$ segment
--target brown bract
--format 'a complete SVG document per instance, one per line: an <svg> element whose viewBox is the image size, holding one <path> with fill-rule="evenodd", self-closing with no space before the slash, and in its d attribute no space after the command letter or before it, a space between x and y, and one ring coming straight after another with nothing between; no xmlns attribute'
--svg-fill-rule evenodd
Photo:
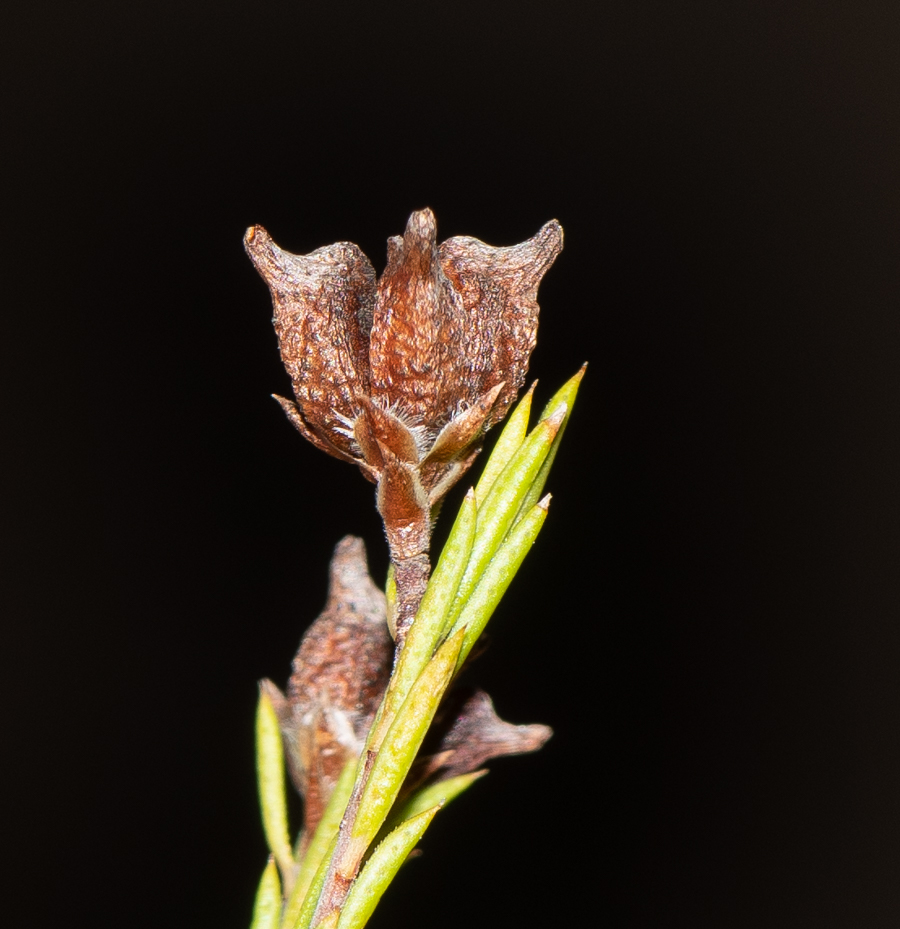
<svg viewBox="0 0 900 929"><path fill-rule="evenodd" d="M475 771L487 761L495 758L529 753L540 749L553 734L551 728L543 724L513 725L501 719L495 712L492 700L486 692L478 689L470 692L459 690L451 694L442 707L434 728L429 734L431 754L427 752L419 760L413 779L423 781L427 779L442 780Z"/></svg>
<svg viewBox="0 0 900 929"><path fill-rule="evenodd" d="M304 798L304 843L309 841L346 762L358 758L389 677L392 645L387 629L385 599L368 574L364 542L348 535L337 545L331 564L328 597L325 609L306 632L296 655L286 697L271 681L264 680L261 685L273 702L283 735L289 772L297 789Z"/></svg>

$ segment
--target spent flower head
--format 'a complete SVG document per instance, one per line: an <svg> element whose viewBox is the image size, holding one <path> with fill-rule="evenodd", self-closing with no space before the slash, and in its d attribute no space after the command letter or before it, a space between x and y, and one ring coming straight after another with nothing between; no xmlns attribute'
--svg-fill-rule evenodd
<svg viewBox="0 0 900 929"><path fill-rule="evenodd" d="M454 237L437 246L434 214L428 209L412 213L404 235L389 239L387 268L378 280L366 255L353 243L338 243L298 256L280 249L261 226L250 227L245 237L245 249L271 290L280 349L297 401L279 399L295 426L313 444L336 457L356 463L370 480L378 481L391 458L415 472L431 503L436 503L469 463L471 446L491 425L503 418L522 385L536 337L538 310L536 299L539 282L562 248L562 229L556 221L548 222L532 239L511 248L493 248L471 237Z"/></svg>
<svg viewBox="0 0 900 929"><path fill-rule="evenodd" d="M432 510L473 462L487 428L503 418L522 386L535 341L538 319L537 288L562 247L562 229L555 220L548 223L532 238L514 247L496 248L470 237L455 237L437 245L434 213L426 209L411 214L404 235L389 239L387 265L380 279L362 251L353 243L336 243L299 256L280 249L261 226L251 226L244 238L246 251L271 291L281 355L292 383L295 400L277 397L294 426L317 447L342 460L355 463L378 488L377 497L401 591L399 628L408 624L427 575Z"/></svg>

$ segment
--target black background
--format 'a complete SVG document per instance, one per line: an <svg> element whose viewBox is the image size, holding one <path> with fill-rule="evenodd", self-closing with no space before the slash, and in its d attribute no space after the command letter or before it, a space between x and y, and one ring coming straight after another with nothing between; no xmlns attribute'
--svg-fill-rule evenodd
<svg viewBox="0 0 900 929"><path fill-rule="evenodd" d="M262 222L281 245L299 253L342 239L357 242L381 270L386 243L416 207L434 208L441 238L467 233L499 246L521 241L554 216L565 226L567 246L541 288L542 323L530 373L540 378L539 404L587 358L591 367L549 486L556 496L543 535L493 623L493 647L473 673L509 720L550 722L557 734L540 755L494 763L492 774L441 816L373 920L372 926L894 927L900 914L900 743L898 724L900 498L897 467L900 103L896 4L807 2L308 3L29 3L3 13L3 457L13 468L2 497L8 605L3 614L4 797L5 921L14 926L246 926L265 851L256 809L251 732L258 677L284 680L301 631L322 607L329 550L348 531L365 536L377 578L387 563L370 487L355 470L308 447L268 395L290 389L277 355L267 292L240 248L245 226Z"/></svg>

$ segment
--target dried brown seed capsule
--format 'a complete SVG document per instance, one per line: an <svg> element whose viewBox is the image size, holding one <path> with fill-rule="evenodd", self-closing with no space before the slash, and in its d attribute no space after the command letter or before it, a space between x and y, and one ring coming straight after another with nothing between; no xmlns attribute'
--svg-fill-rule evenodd
<svg viewBox="0 0 900 929"><path fill-rule="evenodd" d="M522 386L536 338L539 309L536 298L540 281L562 248L562 229L556 221L547 222L533 238L516 246L497 249L471 237L455 237L437 245L434 213L426 209L411 214L404 235L389 239L387 266L378 280L370 262L356 245L341 242L298 256L280 249L261 226L250 227L244 238L245 249L271 291L281 356L291 379L295 401L277 397L294 426L317 447L342 460L356 463L368 479L379 485L378 501L398 579L397 641L401 640L417 609L429 571L427 553L431 530L431 511L474 461L485 432L505 415Z"/></svg>
<svg viewBox="0 0 900 929"><path fill-rule="evenodd" d="M382 467L379 442L412 465L433 465L428 476L420 475L426 493L445 483L446 474L488 427L501 420L521 388L535 342L538 318L537 289L542 278L562 248L562 229L556 221L548 222L533 238L517 246L496 249L470 237L454 237L437 246L434 214L427 209L412 213L404 236L389 239L387 267L379 280L366 256L352 243L337 243L302 256L280 249L260 225L248 229L244 248L271 290L281 355L292 381L296 402L280 400L297 428L317 446L335 456L358 463L368 478L378 480ZM367 437L361 443L356 424L364 416ZM440 451L432 446L443 435Z"/></svg>

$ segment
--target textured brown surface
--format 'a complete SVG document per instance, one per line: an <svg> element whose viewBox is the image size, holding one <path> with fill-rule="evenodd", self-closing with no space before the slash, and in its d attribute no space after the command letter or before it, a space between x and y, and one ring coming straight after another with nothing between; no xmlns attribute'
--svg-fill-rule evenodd
<svg viewBox="0 0 900 929"><path fill-rule="evenodd" d="M537 301L537 291L541 280L563 248L562 227L555 220L548 223L530 240L512 247L494 248L472 237L454 237L441 244L439 252L442 269L462 298L467 320L467 350L472 356L470 362L478 392L485 392L501 381L506 382L488 421L489 426L503 418L523 385L531 353L536 343L539 307Z"/></svg>
<svg viewBox="0 0 900 929"><path fill-rule="evenodd" d="M438 258L435 221L430 209L411 214L404 237L394 237L389 242L387 267L378 284L370 347L373 397L387 407L395 406L411 423L422 424L432 432L449 421L469 389L469 350L465 343L467 315L461 298L442 271Z"/></svg>
<svg viewBox="0 0 900 929"><path fill-rule="evenodd" d="M369 261L357 246L350 243L339 243L319 249L305 256L291 254L279 248L263 228L257 226L248 230L245 237L245 250L269 286L273 301L275 326L283 362L290 377L301 415L311 430L343 451L350 451L350 440L339 431L344 418L355 415L357 395L367 392L367 351L375 289L375 273Z"/></svg>
<svg viewBox="0 0 900 929"><path fill-rule="evenodd" d="M446 707L442 708L442 718L432 737L438 740L432 743L432 754L422 758L417 775L420 779L435 777L440 780L475 771L490 759L533 752L541 748L552 735L552 728L542 724L516 725L505 722L496 714L490 696L480 689L468 694L461 692L451 695Z"/></svg>
<svg viewBox="0 0 900 929"><path fill-rule="evenodd" d="M562 247L562 229L555 221L546 224L532 239L513 247L495 248L471 237L455 237L437 246L435 215L427 209L412 213L404 235L389 239L387 267L377 283L370 262L354 244L338 243L302 256L281 250L261 226L248 229L244 246L271 291L281 355L292 382L296 403L277 398L298 430L322 450L360 465L367 477L378 481L384 464L378 445L385 445L401 460L417 466L419 480L433 505L447 491L487 429L503 417L522 385L536 337L538 315L537 288ZM443 429L441 449L431 448Z"/></svg>
<svg viewBox="0 0 900 929"><path fill-rule="evenodd" d="M348 535L337 545L331 565L327 606L305 634L295 658L286 698L269 681L264 685L274 700L282 728L292 781L305 799L304 822L307 837L315 827L346 760L358 756L389 676L392 645L387 629L384 596L368 575L363 540Z"/></svg>

